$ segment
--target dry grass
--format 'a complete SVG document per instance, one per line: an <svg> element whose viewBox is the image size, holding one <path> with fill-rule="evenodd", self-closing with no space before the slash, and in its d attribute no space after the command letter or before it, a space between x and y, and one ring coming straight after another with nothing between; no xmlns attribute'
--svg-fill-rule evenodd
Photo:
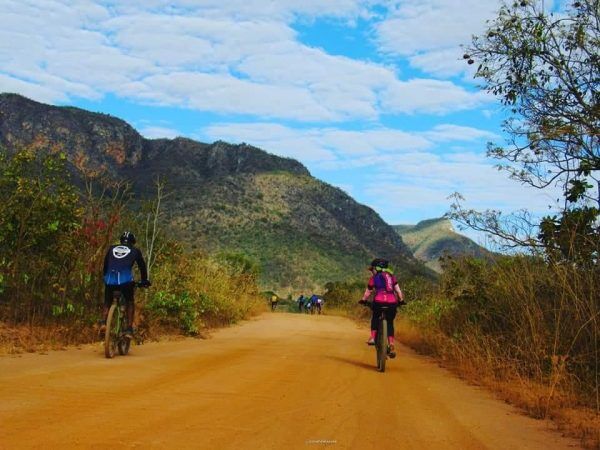
<svg viewBox="0 0 600 450"><path fill-rule="evenodd" d="M490 389L499 398L521 409L533 418L550 418L560 431L567 435L580 439L585 448L600 449L600 415L593 409L581 405L575 392L562 388L557 388L556 384L541 384L528 378L518 376L517 372L508 367L500 369L482 354L467 353L461 348L452 344L444 335L431 331L423 331L406 320L399 319L396 325L396 337L404 344L423 354L435 357L442 365L469 382Z"/></svg>
<svg viewBox="0 0 600 450"><path fill-rule="evenodd" d="M0 355L41 352L45 352L49 350L63 350L68 346L90 343L96 341L97 331L92 328L86 327L44 326L33 326L19 325L9 326L0 322Z"/></svg>

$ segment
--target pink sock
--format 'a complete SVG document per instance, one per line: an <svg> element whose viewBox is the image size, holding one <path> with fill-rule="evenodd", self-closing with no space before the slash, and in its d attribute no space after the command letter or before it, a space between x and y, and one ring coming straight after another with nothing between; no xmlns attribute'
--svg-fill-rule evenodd
<svg viewBox="0 0 600 450"><path fill-rule="evenodd" d="M370 334L370 338L374 340L376 337L377 330L371 330Z"/></svg>
<svg viewBox="0 0 600 450"><path fill-rule="evenodd" d="M390 345L394 345L394 337L392 336L388 336L388 344Z"/></svg>

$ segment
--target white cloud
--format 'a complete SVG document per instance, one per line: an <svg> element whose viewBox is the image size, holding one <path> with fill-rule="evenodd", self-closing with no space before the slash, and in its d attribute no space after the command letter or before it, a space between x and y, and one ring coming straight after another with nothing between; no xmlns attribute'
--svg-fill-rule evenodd
<svg viewBox="0 0 600 450"><path fill-rule="evenodd" d="M393 223L400 219L402 210L409 210L411 214L423 217L439 216L448 210L451 202L447 197L455 192L459 192L466 198L465 207L479 210L488 209L496 209L507 212L525 208L535 213L544 213L552 202L554 191L540 191L520 184L508 178L507 173L498 171L482 155L465 153L461 155L415 155L407 157L403 155L389 159L384 172L380 171L371 176L381 181L377 183L365 183L363 200L372 205L384 218Z"/></svg>
<svg viewBox="0 0 600 450"><path fill-rule="evenodd" d="M34 83L7 76L0 73L0 92L17 93L36 99L39 101L52 103L66 100L65 94L60 90L54 89Z"/></svg>
<svg viewBox="0 0 600 450"><path fill-rule="evenodd" d="M495 113L493 110L485 109L481 111L481 113L486 119L490 119L494 114Z"/></svg>
<svg viewBox="0 0 600 450"><path fill-rule="evenodd" d="M145 138L152 139L156 139L163 138L172 139L183 135L178 130L166 127L156 126L146 126L138 130Z"/></svg>
<svg viewBox="0 0 600 450"><path fill-rule="evenodd" d="M417 68L426 73L441 77L449 77L462 72L471 70L463 58L464 51L458 47L446 48L419 53L412 54L409 59L411 66Z"/></svg>
<svg viewBox="0 0 600 450"><path fill-rule="evenodd" d="M461 126L450 124L441 124L436 126L431 130L423 134L430 139L437 142L460 141L471 141L485 139L499 139L500 137L494 133L481 129L471 127Z"/></svg>
<svg viewBox="0 0 600 450"><path fill-rule="evenodd" d="M139 81L121 86L118 90L119 94L132 98L142 99L155 104L185 107L197 110L236 114L244 113L265 117L275 117L299 120L335 120L340 118L321 105L305 90L293 87L254 83L225 74L213 74L186 72L173 72L173 73L150 76Z"/></svg>
<svg viewBox="0 0 600 450"><path fill-rule="evenodd" d="M490 96L481 92L470 92L463 88L448 81L428 79L413 79L408 81L399 81L386 87L385 92L382 96L382 106L385 111L400 113L435 113L442 114L452 111L472 109L492 101Z"/></svg>
<svg viewBox="0 0 600 450"><path fill-rule="evenodd" d="M157 65L179 69L190 66L201 70L224 69L250 55L263 53L284 52L295 39L295 33L286 23L269 20L252 21L244 20L237 20L233 17L212 18L177 15L139 13L114 17L104 23L104 28L114 34L113 39L114 44L128 52L139 56Z"/></svg>
<svg viewBox="0 0 600 450"><path fill-rule="evenodd" d="M362 0L304 0L300 2L296 0L229 0L225 1L219 0L177 0L166 3L160 0L145 0L141 2L124 2L116 0L111 0L106 2L120 13L131 13L143 8L148 10L171 14L200 15L211 18L220 18L227 17L241 20L250 19L265 19L292 20L298 17L313 18L321 16L325 16L349 19L355 19L359 17L366 17L370 15L367 5L373 2Z"/></svg>
<svg viewBox="0 0 600 450"><path fill-rule="evenodd" d="M106 92L112 90L120 84L152 70L152 65L145 61L125 54L119 49L111 46L106 35L94 29L108 16L108 11L98 5L88 1L77 1L67 4L57 1L35 2L16 2L8 1L0 17L0 41L11 45L0 45L0 69L5 77L26 80L42 87L60 92L59 99L73 96L96 99ZM44 100L36 95L36 100Z"/></svg>
<svg viewBox="0 0 600 450"><path fill-rule="evenodd" d="M485 30L486 19L492 19L500 6L500 0L397 0L392 2L390 16L375 26L377 41L382 51L409 58L412 65L428 73L443 76L455 75L466 70L466 65L457 60L461 57L460 45L469 45L472 36Z"/></svg>
<svg viewBox="0 0 600 450"><path fill-rule="evenodd" d="M500 5L500 0L399 0L390 17L377 26L378 37L383 49L401 55L408 56L421 51L429 51L458 46L469 41L472 34L482 31L485 26L485 20L493 18Z"/></svg>
<svg viewBox="0 0 600 450"><path fill-rule="evenodd" d="M144 2L98 2L79 0L72 2L49 0L45 2L8 1L0 20L0 72L3 76L0 89L13 89L42 101L63 100L73 97L98 99L108 94L115 94L133 101L191 108L196 110L313 122L319 121L376 120L383 114L443 113L476 107L487 101L484 95L470 92L452 83L425 79L401 81L394 70L387 66L328 54L322 50L302 45L290 24L299 17L310 19L327 16L349 19L368 16L370 1L348 0L308 0L304 2L259 0L220 2L212 0L179 0L168 5L152 0Z"/></svg>

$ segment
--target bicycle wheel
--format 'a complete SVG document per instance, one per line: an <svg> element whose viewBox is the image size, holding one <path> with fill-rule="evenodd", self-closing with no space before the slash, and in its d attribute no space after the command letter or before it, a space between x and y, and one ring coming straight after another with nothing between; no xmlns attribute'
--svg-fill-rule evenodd
<svg viewBox="0 0 600 450"><path fill-rule="evenodd" d="M120 315L120 320L119 333L117 337L117 345L118 351L120 355L126 355L130 348L131 343L131 339L124 336L122 332L123 326L122 322L125 316L122 312Z"/></svg>
<svg viewBox="0 0 600 450"><path fill-rule="evenodd" d="M380 321L380 328L378 331L378 340L377 344L378 354L378 368L380 372L385 372L385 368L387 357L387 339L388 341L387 332L387 321L384 317L384 319Z"/></svg>
<svg viewBox="0 0 600 450"><path fill-rule="evenodd" d="M126 338L121 336L118 340L118 345L117 343L118 350L120 355L126 355L128 352L130 348L131 343L131 339Z"/></svg>
<svg viewBox="0 0 600 450"><path fill-rule="evenodd" d="M131 340L123 335L123 330L127 322L126 321L127 313L126 306L124 306L124 298L121 296L119 304L119 324L117 338L117 347L120 355L126 355L128 352L131 344Z"/></svg>
<svg viewBox="0 0 600 450"><path fill-rule="evenodd" d="M113 304L110 308L108 314L106 322L106 327L104 343L105 357L108 358L113 358L116 350L116 342L118 338L120 324L118 308L116 304Z"/></svg>

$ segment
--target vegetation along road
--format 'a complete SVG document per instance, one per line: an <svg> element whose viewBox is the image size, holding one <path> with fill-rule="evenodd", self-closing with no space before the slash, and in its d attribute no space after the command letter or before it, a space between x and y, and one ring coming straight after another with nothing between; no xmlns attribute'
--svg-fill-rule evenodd
<svg viewBox="0 0 600 450"><path fill-rule="evenodd" d="M389 362L386 374L374 370L374 351L363 343L368 333L350 320L338 317L283 314L268 314L234 327L217 331L209 340L188 339L133 347L129 356L106 360L99 345L41 355L35 354L0 357L0 448L246 448L277 449L323 447L358 449L450 448L471 449L541 449L576 448L576 444L551 431L546 423L525 417L479 388L467 385L433 363L401 347L397 358Z"/></svg>

